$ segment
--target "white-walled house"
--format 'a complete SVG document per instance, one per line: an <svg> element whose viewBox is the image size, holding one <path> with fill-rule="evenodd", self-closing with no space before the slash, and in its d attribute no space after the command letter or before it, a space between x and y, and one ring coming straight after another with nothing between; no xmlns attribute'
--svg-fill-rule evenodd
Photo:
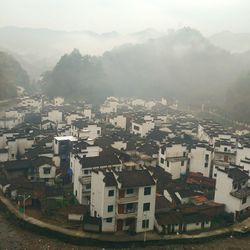
<svg viewBox="0 0 250 250"><path fill-rule="evenodd" d="M34 143L34 138L30 137L26 137L16 136L18 137L13 137L8 139L7 143L7 147L9 160L16 160L17 158L17 157L25 155L26 149L31 149Z"/></svg>
<svg viewBox="0 0 250 250"><path fill-rule="evenodd" d="M158 161L159 166L163 168L164 170L172 175L172 179L178 179L182 176L186 174L187 170L188 158L188 151L187 146L181 143L176 143L172 142L174 143L169 143L161 147L159 151L159 163Z"/></svg>
<svg viewBox="0 0 250 250"><path fill-rule="evenodd" d="M109 122L114 126L126 130L127 126L127 120L126 116L120 115L110 118Z"/></svg>
<svg viewBox="0 0 250 250"><path fill-rule="evenodd" d="M43 117L42 120L46 120L47 119L56 123L61 123L63 120L63 113L61 111L54 109L56 110L53 110L49 111L46 118Z"/></svg>
<svg viewBox="0 0 250 250"><path fill-rule="evenodd" d="M133 121L132 124L132 133L140 135L141 137L145 137L150 131L154 129L155 125L153 121L137 120L138 121Z"/></svg>
<svg viewBox="0 0 250 250"><path fill-rule="evenodd" d="M55 180L56 174L56 166L54 166L51 158L43 156L37 158L32 160L32 168L30 169L28 178L32 181L39 181L44 182L49 185L53 185Z"/></svg>
<svg viewBox="0 0 250 250"><path fill-rule="evenodd" d="M203 176L207 177L211 177L212 166L211 162L212 162L213 155L213 151L211 147L208 146L210 145L200 143L196 145L191 148L189 156L190 160L189 169L190 172L198 172L203 174Z"/></svg>
<svg viewBox="0 0 250 250"><path fill-rule="evenodd" d="M145 106L145 100L140 99L137 99L133 100L131 104L133 105L131 106Z"/></svg>
<svg viewBox="0 0 250 250"><path fill-rule="evenodd" d="M105 101L100 107L100 111L102 114L106 114L115 113L117 112L117 109L119 105L118 99L114 97L108 97Z"/></svg>
<svg viewBox="0 0 250 250"><path fill-rule="evenodd" d="M225 204L225 208L226 212L233 213L235 218L238 219L245 214L249 214L250 204L250 190L248 185L249 175L244 170L239 167L231 166L224 169L218 168L217 171L215 194L214 202L216 202Z"/></svg>
<svg viewBox="0 0 250 250"><path fill-rule="evenodd" d="M148 170L141 169L139 170L123 170L119 171L107 170L96 170L92 172L91 179L91 202L90 206L91 210L91 216L101 218L102 232L112 232L130 230L136 232L143 232L153 230L154 226L155 214L156 185L155 181Z"/></svg>
<svg viewBox="0 0 250 250"><path fill-rule="evenodd" d="M245 160L245 158L250 158L250 145L246 145L242 146L240 144L237 148L236 153L237 151L236 156L236 165L240 165L241 161L241 160Z"/></svg>
<svg viewBox="0 0 250 250"><path fill-rule="evenodd" d="M71 125L73 121L79 120L84 118L83 116L77 113L71 113L67 115L66 114L65 119L67 124L70 125Z"/></svg>
<svg viewBox="0 0 250 250"><path fill-rule="evenodd" d="M75 196L80 204L84 204L85 205L89 204L90 199L91 177L91 173L94 169L103 168L113 167L119 170L122 166L121 162L115 154L107 152L100 152L99 148L98 146L98 150L95 150L95 147L88 147L85 154L80 157L79 155L75 155L72 159L72 170L73 174L72 178L73 184L73 191Z"/></svg>
<svg viewBox="0 0 250 250"><path fill-rule="evenodd" d="M8 150L6 149L0 149L0 162L3 162L8 161L9 157Z"/></svg>
<svg viewBox="0 0 250 250"><path fill-rule="evenodd" d="M93 119L92 118L92 111L90 107L85 107L83 113L85 118L87 118L89 120Z"/></svg>
<svg viewBox="0 0 250 250"><path fill-rule="evenodd" d="M64 98L62 97L55 97L54 100L54 104L55 106L59 106L63 105L64 101Z"/></svg>
<svg viewBox="0 0 250 250"><path fill-rule="evenodd" d="M76 120L78 121L74 121L71 126L71 135L76 137L78 138L87 139L87 138L91 139L95 139L100 136L101 136L101 127L97 126L99 125L95 123L91 123L85 120Z"/></svg>

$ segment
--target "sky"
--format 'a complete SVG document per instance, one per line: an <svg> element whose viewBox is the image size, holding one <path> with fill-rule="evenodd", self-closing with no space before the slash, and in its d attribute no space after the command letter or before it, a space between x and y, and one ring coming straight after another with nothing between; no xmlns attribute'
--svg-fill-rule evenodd
<svg viewBox="0 0 250 250"><path fill-rule="evenodd" d="M250 32L250 0L0 0L0 26L13 26L39 28L47 28L57 30L65 30L69 31L80 30L89 30L101 33L115 31L122 33L136 32L148 28L153 28L162 31L181 28L187 26L200 30L204 35L211 35L218 32L228 30L234 32Z"/></svg>

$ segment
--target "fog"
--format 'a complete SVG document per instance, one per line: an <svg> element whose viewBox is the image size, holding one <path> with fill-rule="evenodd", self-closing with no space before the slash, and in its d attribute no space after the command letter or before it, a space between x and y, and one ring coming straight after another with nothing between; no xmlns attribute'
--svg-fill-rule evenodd
<svg viewBox="0 0 250 250"><path fill-rule="evenodd" d="M0 50L13 56L28 74L31 82L42 84L43 91L49 95L60 95L69 97L96 98L98 102L102 100L108 95L133 95L150 98L158 97L162 95L181 100L189 105L214 104L224 108L234 109L238 100L242 100L242 95L238 93L236 86L244 85L250 70L250 32L249 28L250 18L250 2L245 0L196 0L185 1L175 0L98 0L76 0L72 1L60 0L25 0L21 1L9 0L0 0ZM18 66L18 72L22 72L21 86L26 78L25 72ZM12 87L8 93L13 90L18 78L10 81ZM244 100L249 100L248 91L244 91ZM233 95L228 93L234 93L235 99L232 103ZM12 71L7 68L7 75Z"/></svg>

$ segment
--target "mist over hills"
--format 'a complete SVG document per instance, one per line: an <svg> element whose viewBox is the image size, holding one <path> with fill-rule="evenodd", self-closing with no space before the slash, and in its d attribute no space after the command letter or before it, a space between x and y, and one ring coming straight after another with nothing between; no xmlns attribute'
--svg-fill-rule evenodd
<svg viewBox="0 0 250 250"><path fill-rule="evenodd" d="M250 33L235 33L228 31L225 31L215 34L209 38L210 42L217 46L229 51L234 52L242 52L249 51L250 49Z"/></svg>
<svg viewBox="0 0 250 250"><path fill-rule="evenodd" d="M239 76L246 73L250 68L250 62L249 57L244 54L232 54L224 50L213 45L197 31L189 28L185 28L178 31L173 31L162 37L148 40L147 42L140 44L129 44L114 48L113 50L106 52L100 57L89 57L89 63L96 61L99 65L99 72L102 71L102 84L105 85L106 93L122 96L156 97L163 96L167 96L177 98L184 102L194 105L198 105L202 103L210 104L214 103L221 104L225 102L225 94L228 84L237 80ZM60 60L53 71L47 73L47 78L42 79L48 92L55 95L55 86L60 88L62 83L65 92L67 89L67 83L63 84L63 80L57 80L57 73L60 68L60 76L67 81L71 90L79 93L79 86L94 86L98 86L96 79L92 82L83 77L88 73L87 67L80 66L79 73L71 71L67 67L67 61L73 62L79 60L86 60L78 53L73 52ZM83 97L87 96L83 90L82 92ZM69 90L66 95L60 92L63 96L68 96Z"/></svg>
<svg viewBox="0 0 250 250"><path fill-rule="evenodd" d="M10 55L6 53L0 51L0 99L2 99L14 97L17 95L17 86L20 86L26 89L29 89L29 78L27 73L15 59Z"/></svg>
<svg viewBox="0 0 250 250"><path fill-rule="evenodd" d="M145 97L151 98L164 96L178 99L188 105L198 106L204 104L211 106L218 106L235 117L239 109L235 108L242 94L237 86L242 84L243 79L250 71L250 51L238 53L232 53L212 43L210 39L203 36L199 31L189 28L184 28L176 31L172 30L167 33L162 33L149 29L128 35L129 39L114 31L102 34L89 31L78 31L74 32L54 31L44 29L40 30L24 29L10 27L0 29L0 47L4 44L8 51L14 48L15 57L31 72L36 67L37 74L44 68L44 72L41 77L39 83L43 91L51 97L60 95L70 99L83 98L87 101L101 103L108 95ZM98 48L100 52L96 51L97 57L83 51L91 51L91 47ZM88 38L91 46L86 42L81 44L83 36ZM235 97L229 102L230 91L235 93ZM71 49L72 41L77 49ZM103 53L105 46L111 48ZM250 89L250 84L243 87ZM247 97L242 99L247 104ZM61 58L59 53L64 54ZM119 42L123 45L118 46ZM66 43L68 47L65 49Z"/></svg>
<svg viewBox="0 0 250 250"><path fill-rule="evenodd" d="M20 27L11 26L9 27L4 27L0 28L0 50L10 53L18 59L24 68L29 74L31 79L37 80L41 73L52 68L65 53L70 53L74 48L78 48L82 54L96 55L99 56L106 51L125 43L137 43L144 42L148 39L157 37L163 34L153 29L149 29L135 33L122 35L115 31L104 33L98 33L91 31L69 31L71 32L46 29L20 28Z"/></svg>

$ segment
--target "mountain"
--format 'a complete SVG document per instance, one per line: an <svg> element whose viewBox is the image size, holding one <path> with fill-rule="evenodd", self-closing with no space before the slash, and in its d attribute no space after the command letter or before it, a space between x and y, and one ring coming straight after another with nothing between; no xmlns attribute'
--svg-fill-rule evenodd
<svg viewBox="0 0 250 250"><path fill-rule="evenodd" d="M250 123L250 108L249 110L250 104L250 69L249 72L239 78L232 84L228 88L226 102L226 104L224 108L231 118L235 119L236 120Z"/></svg>
<svg viewBox="0 0 250 250"><path fill-rule="evenodd" d="M98 103L104 100L104 99L109 93L107 92L108 88L107 80L105 82L105 76L101 66L100 62L97 58L88 56L82 56L78 50L74 49L72 53L63 56L52 70L44 73L40 81L40 84L45 94L50 97L57 96L64 96L65 98L73 100L85 98L88 101L92 103Z"/></svg>
<svg viewBox="0 0 250 250"><path fill-rule="evenodd" d="M0 49L11 54L20 61L25 70L29 73L31 79L37 80L42 72L46 71L52 68L65 53L70 53L74 48L78 48L82 54L97 55L103 54L106 50L110 50L114 47L130 42L130 43L143 42L147 39L151 38L149 33L144 37L130 34L126 35L120 34L115 31L104 33L98 33L86 30L74 31L69 32L65 31L45 29L24 28L12 26L0 28Z"/></svg>
<svg viewBox="0 0 250 250"><path fill-rule="evenodd" d="M20 64L14 58L8 54L3 52L0 52L0 99L4 99L14 97L17 95L17 91L15 87L20 86L26 89L29 89L29 78L26 71L22 68Z"/></svg>
<svg viewBox="0 0 250 250"><path fill-rule="evenodd" d="M197 31L189 28L185 28L180 30L171 32L169 34L159 38L151 39L144 43L136 44L127 44L113 49L105 53L101 57L81 56L80 51L63 56L54 69L49 73L49 77L43 77L43 84L50 89L48 93L55 95L62 94L63 96L76 95L88 98L90 92L101 98L111 94L119 96L158 97L164 96L169 97L176 98L189 105L199 105L203 103L214 105L224 105L229 84L235 81L245 72L250 69L250 63L249 56L245 54L232 54L224 50L213 45ZM51 91L50 86L56 91Z"/></svg>
<svg viewBox="0 0 250 250"><path fill-rule="evenodd" d="M244 52L250 50L250 33L235 33L228 31L224 31L214 35L209 38L210 42L216 46L220 47L226 50L233 52Z"/></svg>
<svg viewBox="0 0 250 250"><path fill-rule="evenodd" d="M101 59L105 71L113 90L116 95L152 96L164 96L175 97L189 104L212 103L223 103L225 100L225 93L228 83L233 82L237 77L250 68L250 62L241 55L235 55L213 45L197 31L189 28L185 28L156 39L152 39L143 44L122 46L104 54Z"/></svg>

